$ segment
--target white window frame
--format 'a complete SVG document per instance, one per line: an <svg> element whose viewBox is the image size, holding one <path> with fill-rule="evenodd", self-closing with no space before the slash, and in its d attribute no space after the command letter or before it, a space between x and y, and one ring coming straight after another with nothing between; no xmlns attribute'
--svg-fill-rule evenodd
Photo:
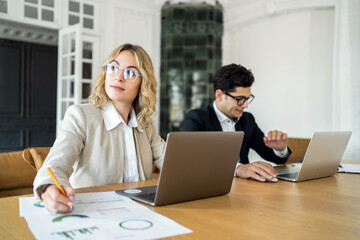
<svg viewBox="0 0 360 240"><path fill-rule="evenodd" d="M99 23L98 25L99 19L99 4L95 2L87 0L66 0L64 6L65 15L64 13L65 22L65 26L72 26L69 22L69 15L79 16L79 23L82 27L84 31L99 31ZM69 2L71 1L78 2L80 6L79 13L70 12L69 9ZM83 13L84 5L85 4L93 6L94 11L92 16ZM93 20L93 27L92 29L83 27L84 21L83 22L84 17L86 17L89 18Z"/></svg>
<svg viewBox="0 0 360 240"><path fill-rule="evenodd" d="M57 130L59 130L66 110L71 104L81 104L86 102L86 99L82 99L82 83L90 83L90 90L97 76L96 75L100 66L98 61L99 57L99 44L100 36L95 34L88 34L79 23L78 24L61 29L59 32L58 59L58 72L57 95ZM75 41L75 51L63 53L64 43L63 36L73 34ZM83 49L83 43L84 41L92 43L92 59L83 59L82 53ZM83 79L83 73L82 64L83 62L92 63L91 74L91 79ZM68 59L67 64L67 74L63 76L63 59L64 57ZM71 66L71 58L74 57L74 74L70 76ZM72 78L74 81L74 95L70 96L71 91L70 82ZM71 42L69 39L68 43L68 47L71 48ZM66 86L63 85L63 80L66 81ZM64 98L63 91L65 91L66 95ZM63 107L63 103L66 103L65 107ZM63 90L64 86L66 90Z"/></svg>

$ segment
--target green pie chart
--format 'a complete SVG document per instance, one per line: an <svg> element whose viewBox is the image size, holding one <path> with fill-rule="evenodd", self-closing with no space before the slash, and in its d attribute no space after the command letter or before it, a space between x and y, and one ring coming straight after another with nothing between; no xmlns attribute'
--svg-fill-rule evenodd
<svg viewBox="0 0 360 240"><path fill-rule="evenodd" d="M88 218L88 216L79 214L67 214L69 215L64 215L57 217L52 220L52 222L59 222L63 220L64 218L75 217L84 218Z"/></svg>
<svg viewBox="0 0 360 240"><path fill-rule="evenodd" d="M129 219L131 220L126 220L121 222L119 225L122 228L128 230L145 230L151 228L153 225L154 224L150 221L142 219Z"/></svg>

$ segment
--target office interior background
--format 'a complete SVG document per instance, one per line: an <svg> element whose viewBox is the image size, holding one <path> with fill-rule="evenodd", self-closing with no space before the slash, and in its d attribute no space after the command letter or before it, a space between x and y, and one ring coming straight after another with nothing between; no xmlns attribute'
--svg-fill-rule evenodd
<svg viewBox="0 0 360 240"><path fill-rule="evenodd" d="M51 146L68 105L85 103L93 81L98 75L100 66L110 52L117 46L126 42L141 45L152 57L158 82L157 115L153 118L162 137L168 131L178 130L185 113L191 108L204 106L212 101L211 77L218 67L226 64L237 63L251 69L256 79L252 91L256 97L247 110L254 114L258 124L265 134L272 129L282 130L292 137L311 138L314 131L351 130L353 133L343 159L360 160L360 14L360 0L204 0L200 1L130 0L0 0L0 152L24 149L29 146ZM253 160L259 159L253 151L249 157Z"/></svg>

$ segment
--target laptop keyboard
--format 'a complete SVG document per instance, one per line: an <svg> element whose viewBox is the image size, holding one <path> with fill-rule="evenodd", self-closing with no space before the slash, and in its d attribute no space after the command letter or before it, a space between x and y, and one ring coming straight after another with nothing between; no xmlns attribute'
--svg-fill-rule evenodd
<svg viewBox="0 0 360 240"><path fill-rule="evenodd" d="M155 200L156 193L155 192L153 193L149 193L141 194L137 195L137 197L148 201L150 202L154 202Z"/></svg>
<svg viewBox="0 0 360 240"><path fill-rule="evenodd" d="M278 175L281 175L291 173L298 173L300 169L301 168L287 168L285 169L277 169L276 171Z"/></svg>
<svg viewBox="0 0 360 240"><path fill-rule="evenodd" d="M279 176L292 179L296 179L298 175L298 172L294 172L292 173L287 173L277 175Z"/></svg>

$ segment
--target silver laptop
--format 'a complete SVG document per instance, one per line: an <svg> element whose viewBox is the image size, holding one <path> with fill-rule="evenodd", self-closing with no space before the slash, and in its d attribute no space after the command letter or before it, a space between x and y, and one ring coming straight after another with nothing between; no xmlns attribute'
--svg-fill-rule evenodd
<svg viewBox="0 0 360 240"><path fill-rule="evenodd" d="M297 182L301 181L308 180L330 176L336 173L341 160L344 153L352 132L350 131L337 131L335 132L315 132L309 144L303 160L302 164L297 167L277 170L278 175L277 178L279 179Z"/></svg>
<svg viewBox="0 0 360 240"><path fill-rule="evenodd" d="M172 132L167 135L167 144L165 149L162 169L160 173L158 186L142 187L133 189L117 190L116 193L123 195L150 205L157 206L210 197L222 195L226 194L230 191L239 154L244 136L244 132Z"/></svg>

